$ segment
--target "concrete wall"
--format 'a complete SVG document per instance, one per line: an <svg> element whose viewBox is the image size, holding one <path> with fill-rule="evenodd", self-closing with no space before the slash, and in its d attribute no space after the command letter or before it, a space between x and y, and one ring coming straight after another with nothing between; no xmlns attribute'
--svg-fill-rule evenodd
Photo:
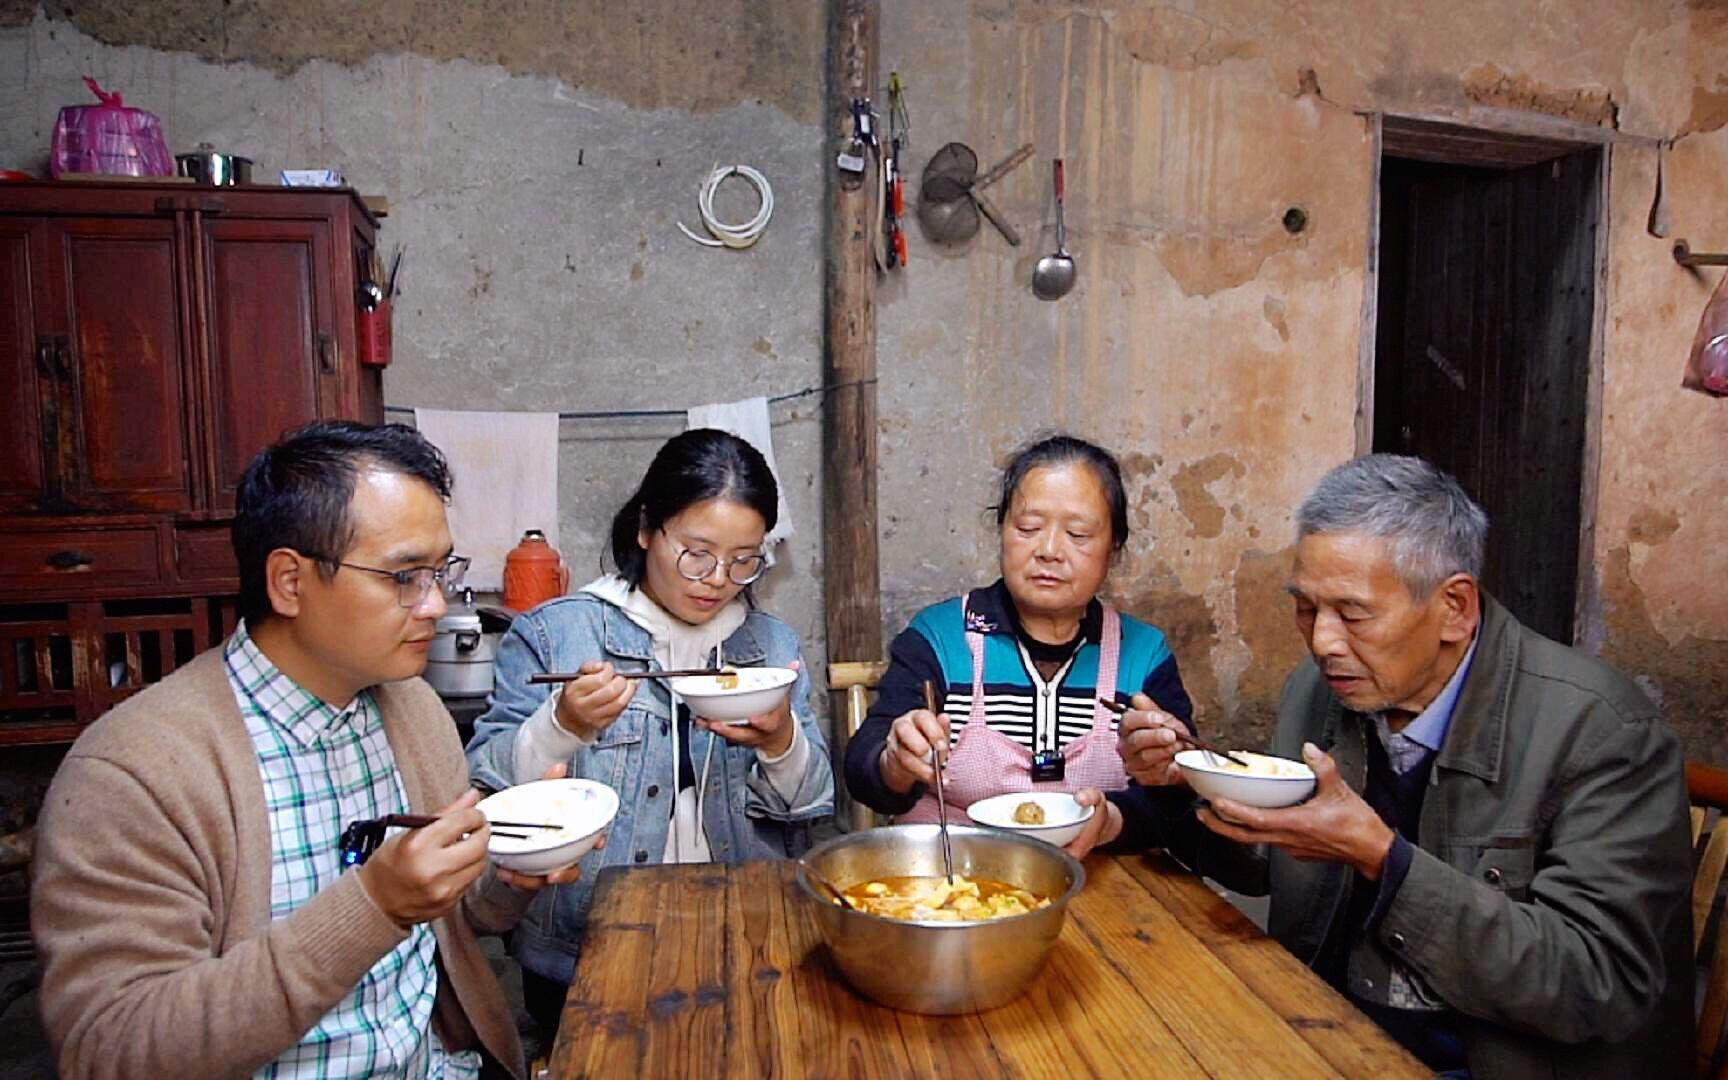
<svg viewBox="0 0 1728 1080"><path fill-rule="evenodd" d="M255 158L261 181L285 167L336 166L359 191L389 197L383 244L407 243L403 293L396 306L395 359L384 380L387 405L487 409L562 410L664 409L794 391L820 384L823 173L819 156L825 22L820 5L715 0L695 27L688 6L669 2L613 5L425 3L209 3L81 5L65 15L0 2L0 162L38 170L59 106L91 100L79 78L86 73L161 116L173 151L207 143ZM561 544L577 584L595 575L611 514L633 488L660 443L685 425L677 418L566 421L560 429ZM798 530L758 594L804 635L815 662L824 654L820 582L819 397L772 406L777 456ZM699 230L696 189L716 161L752 164L774 184L775 214L760 244L746 252L702 249L676 230L678 219ZM716 210L724 221L744 221L756 211L754 191L735 178L721 188Z"/></svg>
<svg viewBox="0 0 1728 1080"><path fill-rule="evenodd" d="M1425 5L1230 0L1184 5L1036 0L882 0L883 71L899 68L911 89L914 168L948 138L967 140L988 164L1030 140L1040 153L994 191L1029 239L1015 251L988 230L961 250L934 250L913 230L913 267L884 284L880 311L884 624L891 635L917 607L994 573L994 536L983 515L993 472L1010 449L1037 430L1065 426L1118 449L1130 471L1136 538L1111 578L1116 600L1170 632L1206 722L1246 741L1263 737L1279 684L1300 651L1281 592L1294 503L1322 471L1352 453L1373 157L1363 111L1531 110L1626 135L1612 150L1596 560L1584 638L1659 695L1694 754L1728 762L1728 595L1720 586L1728 406L1679 389L1680 365L1713 279L1680 272L1646 227L1661 159L1671 228L1700 248L1728 247L1728 212L1715 197L1728 154L1728 94L1712 65L1728 38L1721 6L1683 0L1607 0L1567 5L1491 0ZM414 262L386 394L393 404L529 408L655 407L799 388L819 379L822 3L715 0L698 15L671 0L625 5L381 1L377 4L52 4L0 0L0 96L0 164L39 157L57 106L83 98L76 76L89 71L163 115L177 149L204 140L253 154L265 165L339 163L361 188L392 197L391 237L411 242ZM592 565L604 518L674 423L566 424L563 545L580 570ZM778 410L776 433L802 531L767 597L820 646L817 409L811 400ZM747 257L697 250L672 229L714 158L752 161L773 176L781 208L763 245ZM1081 285L1058 305L1036 302L1026 288L1033 260L1052 245L1048 158L1070 161L1070 225ZM1310 227L1293 236L1279 222L1289 206L1304 207Z"/></svg>
<svg viewBox="0 0 1728 1080"><path fill-rule="evenodd" d="M1723 570L1728 406L1680 389L1681 370L1711 279L1683 273L1647 229L1661 140L1675 140L1664 174L1674 232L1712 250L1728 246L1728 213L1719 200L1728 105L1713 64L1728 30L1719 5L1622 0L1593 4L1466 2L1431 5L1238 2L1175 5L978 0L966 5L883 0L884 68L898 68L911 88L918 161L948 139L966 140L988 164L1030 140L1040 155L994 190L998 201L1030 238L1016 251L988 229L959 253L914 243L912 270L892 286L881 310L884 569L890 623L994 568L992 533L975 510L988 502L991 474L1011 448L1041 427L1067 427L1118 449L1130 470L1134 540L1110 579L1118 602L1169 631L1206 722L1248 740L1265 733L1282 679L1301 652L1280 587L1290 553L1292 508L1322 471L1352 454L1373 158L1365 111L1533 110L1642 137L1614 146L1594 606L1585 637L1662 699L1694 754L1728 761L1728 592L1711 583ZM1082 270L1076 292L1055 305L1034 300L1027 287L1033 261L1054 246L1048 159L1060 153L1069 163L1069 236ZM1304 207L1310 227L1294 236L1280 226L1286 207Z"/></svg>

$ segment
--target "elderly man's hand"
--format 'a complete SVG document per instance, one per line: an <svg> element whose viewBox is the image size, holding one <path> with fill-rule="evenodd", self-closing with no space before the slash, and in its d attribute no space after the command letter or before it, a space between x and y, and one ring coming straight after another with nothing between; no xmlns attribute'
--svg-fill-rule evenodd
<svg viewBox="0 0 1728 1080"><path fill-rule="evenodd" d="M1188 732L1180 719L1162 710L1145 693L1135 693L1130 700L1130 711L1122 715L1118 723L1118 752L1123 761L1125 772L1134 780L1145 786L1164 786L1181 782L1181 769L1173 761L1181 747L1180 737Z"/></svg>
<svg viewBox="0 0 1728 1080"><path fill-rule="evenodd" d="M1213 800L1211 807L1196 811L1200 821L1212 832L1244 844L1266 843L1278 847L1297 859L1346 863L1369 880L1377 880L1395 835L1376 812L1341 779L1334 761L1311 743L1303 744L1303 757L1317 775L1315 796L1299 806L1266 810L1223 799Z"/></svg>

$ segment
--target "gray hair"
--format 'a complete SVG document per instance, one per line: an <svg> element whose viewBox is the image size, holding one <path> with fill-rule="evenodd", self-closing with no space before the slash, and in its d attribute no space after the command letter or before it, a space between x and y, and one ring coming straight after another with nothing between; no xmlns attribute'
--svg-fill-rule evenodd
<svg viewBox="0 0 1728 1080"><path fill-rule="evenodd" d="M1297 540L1313 534L1355 533L1387 540L1394 569L1413 597L1426 598L1449 576L1461 572L1481 577L1488 516L1452 477L1421 458L1377 452L1336 467L1325 474L1297 511Z"/></svg>

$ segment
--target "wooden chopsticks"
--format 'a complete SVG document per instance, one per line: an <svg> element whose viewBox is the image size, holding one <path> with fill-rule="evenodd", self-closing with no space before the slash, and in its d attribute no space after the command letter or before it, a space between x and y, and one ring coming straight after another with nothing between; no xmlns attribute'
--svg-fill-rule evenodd
<svg viewBox="0 0 1728 1080"><path fill-rule="evenodd" d="M628 679L635 678L652 678L694 676L715 676L734 673L716 668L693 668L687 669L628 671L618 671L614 673L619 677ZM582 677L581 673L537 673L530 676L527 681L531 685L568 682Z"/></svg>
<svg viewBox="0 0 1728 1080"><path fill-rule="evenodd" d="M500 825L505 829L555 830L562 827L555 824L518 822L497 820L489 822L495 836L520 839L529 838L527 833L500 831ZM419 828L429 826L439 819L433 816L391 814L381 819L383 824L388 827Z"/></svg>
<svg viewBox="0 0 1728 1080"><path fill-rule="evenodd" d="M1251 768L1248 762L1227 751L1221 749L1210 743L1184 731L1178 731L1177 736L1179 740L1187 743L1195 748L1216 756L1224 758L1244 768ZM1108 709L1120 716L1132 710L1131 706L1100 696L1097 700Z"/></svg>

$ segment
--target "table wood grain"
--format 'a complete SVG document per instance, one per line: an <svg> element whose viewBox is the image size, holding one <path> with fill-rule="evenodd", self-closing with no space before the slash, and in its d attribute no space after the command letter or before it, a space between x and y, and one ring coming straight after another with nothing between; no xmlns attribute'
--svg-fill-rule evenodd
<svg viewBox="0 0 1728 1080"><path fill-rule="evenodd" d="M1026 993L1002 1008L966 1017L928 1017L879 1007L852 991L833 967L805 899L794 890L792 863L668 866L603 870L551 1064L553 1077L1015 1077L1141 1074L1162 1077L1426 1077L1427 1071L1354 1007L1192 875L1161 856L1092 856L1085 890L1069 907L1063 930L1042 973Z"/></svg>

